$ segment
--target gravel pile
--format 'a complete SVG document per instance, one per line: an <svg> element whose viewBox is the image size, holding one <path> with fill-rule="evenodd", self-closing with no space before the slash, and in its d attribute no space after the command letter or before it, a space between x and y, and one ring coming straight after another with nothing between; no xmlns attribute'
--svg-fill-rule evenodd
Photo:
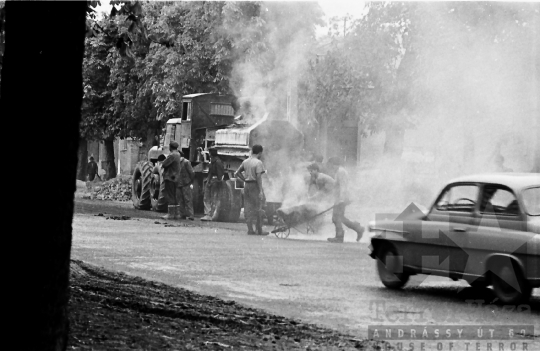
<svg viewBox="0 0 540 351"><path fill-rule="evenodd" d="M131 184L132 180L132 176L118 176L118 177L102 182L97 181L95 182L87 182L87 192L82 196L85 198L103 200L131 201L132 195Z"/></svg>

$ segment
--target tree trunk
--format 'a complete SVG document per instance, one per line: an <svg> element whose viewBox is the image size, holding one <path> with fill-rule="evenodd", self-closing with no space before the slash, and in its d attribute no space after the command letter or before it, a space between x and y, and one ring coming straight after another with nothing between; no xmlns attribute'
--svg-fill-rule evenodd
<svg viewBox="0 0 540 351"><path fill-rule="evenodd" d="M77 177L78 180L84 181L86 180L87 172L88 154L87 145L87 141L84 137L80 137L79 140L78 154Z"/></svg>
<svg viewBox="0 0 540 351"><path fill-rule="evenodd" d="M117 172L115 163L114 150L114 139L110 138L104 140L105 149L104 147L105 154L104 161L104 168L106 172L106 180L114 178L117 176Z"/></svg>
<svg viewBox="0 0 540 351"><path fill-rule="evenodd" d="M13 174L14 185L4 188L6 198L11 199L6 215L14 230L5 237L4 247L9 249L11 262L5 272L4 281L9 283L4 300L10 304L4 319L8 321L6 335L17 343L16 350L65 350L67 345L68 325L69 274L73 208L82 96L82 64L84 49L86 10L87 2L10 1L5 3L5 52L2 69L0 111L4 129L17 131L13 137L19 139L23 136L28 150L37 149L38 152L27 151L24 169ZM37 203L35 210L23 211ZM45 188L53 192L46 196Z"/></svg>

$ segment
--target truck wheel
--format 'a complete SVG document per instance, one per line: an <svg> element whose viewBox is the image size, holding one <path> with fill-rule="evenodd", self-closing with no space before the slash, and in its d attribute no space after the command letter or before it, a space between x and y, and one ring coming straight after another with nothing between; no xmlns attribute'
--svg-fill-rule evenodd
<svg viewBox="0 0 540 351"><path fill-rule="evenodd" d="M146 161L142 161L137 164L133 174L132 183L132 198L133 204L136 209L143 210L147 210L151 208L151 191L150 187L152 175L152 164Z"/></svg>
<svg viewBox="0 0 540 351"><path fill-rule="evenodd" d="M515 261L512 260L503 264L491 275L492 278L493 288L496 295L503 304L516 304L523 301L527 301L531 295L532 289L528 283L524 279L520 268Z"/></svg>
<svg viewBox="0 0 540 351"><path fill-rule="evenodd" d="M229 207L227 222L237 222L239 219L242 206L242 195L241 190L235 188L235 184L233 180L224 181L229 192L230 208Z"/></svg>
<svg viewBox="0 0 540 351"><path fill-rule="evenodd" d="M394 289L398 289L404 286L407 282L409 278L409 275L405 273L395 273L401 271L403 267L399 268L400 262L398 258L397 251L392 247L388 245L383 245L380 249L377 255L377 268L379 276L381 281L387 288Z"/></svg>
<svg viewBox="0 0 540 351"><path fill-rule="evenodd" d="M163 173L164 169L160 163L157 163L152 172L151 182L150 186L151 194L151 202L153 210L159 212L167 212L168 208L168 203L165 192L165 183L163 179Z"/></svg>

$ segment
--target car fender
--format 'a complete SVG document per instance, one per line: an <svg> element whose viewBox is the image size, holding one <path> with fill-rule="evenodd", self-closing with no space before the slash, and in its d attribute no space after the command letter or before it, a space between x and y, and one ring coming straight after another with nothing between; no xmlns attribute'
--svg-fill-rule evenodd
<svg viewBox="0 0 540 351"><path fill-rule="evenodd" d="M384 231L377 234L371 238L371 250L370 257L376 259L376 254L379 249L382 245L391 245L399 252L397 246L393 243L399 242L403 242L407 240L404 237L404 232Z"/></svg>
<svg viewBox="0 0 540 351"><path fill-rule="evenodd" d="M521 259L516 256L517 255L502 253L493 253L486 256L485 265L485 271L486 273L494 270L495 267L491 266L495 264L494 262L499 259L500 259L504 260L509 259L516 262L520 269L522 274L524 274L526 270L524 265Z"/></svg>

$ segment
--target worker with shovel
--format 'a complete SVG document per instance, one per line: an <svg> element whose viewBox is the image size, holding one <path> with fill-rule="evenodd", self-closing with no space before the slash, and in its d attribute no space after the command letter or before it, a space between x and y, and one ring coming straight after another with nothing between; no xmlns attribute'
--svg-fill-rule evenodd
<svg viewBox="0 0 540 351"><path fill-rule="evenodd" d="M348 183L348 172L343 168L341 159L337 157L331 157L328 162L330 173L335 173L334 202L332 220L336 228L336 236L333 238L328 238L327 241L334 243L342 243L344 239L344 233L343 224L349 228L357 232L357 237L356 241L360 240L363 234L364 228L359 222L354 222L345 217L345 212L346 208L350 203L348 196L350 189Z"/></svg>

